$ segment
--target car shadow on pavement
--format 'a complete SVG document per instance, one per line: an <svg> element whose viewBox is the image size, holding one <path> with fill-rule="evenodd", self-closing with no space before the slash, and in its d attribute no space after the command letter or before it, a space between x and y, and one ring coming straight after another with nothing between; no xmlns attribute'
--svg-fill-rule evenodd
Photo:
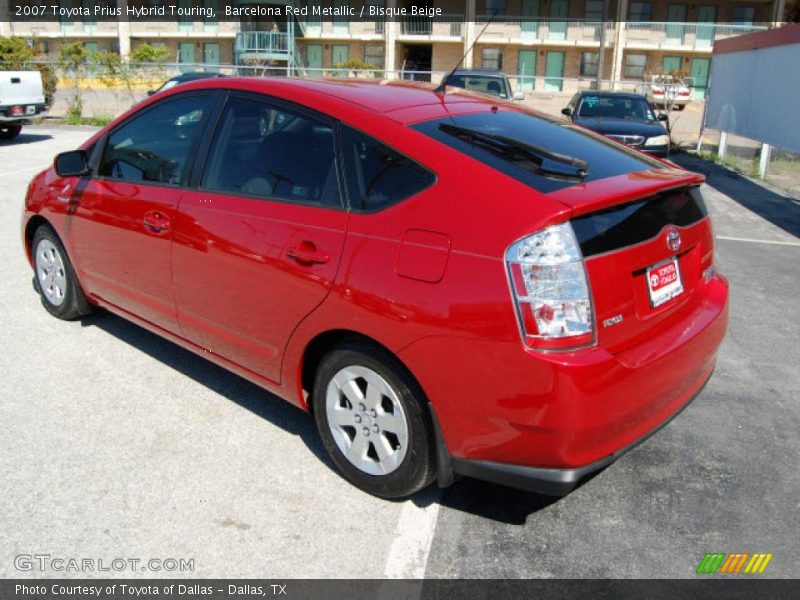
<svg viewBox="0 0 800 600"><path fill-rule="evenodd" d="M32 134L20 133L17 137L11 140L4 140L0 141L0 147L11 146L22 144L27 144L50 140L54 136L46 134Z"/></svg>
<svg viewBox="0 0 800 600"><path fill-rule="evenodd" d="M319 440L312 417L279 397L235 374L135 324L104 310L98 310L80 321L83 327L96 327L143 352L191 379L288 432L299 437L312 452L330 469L339 474Z"/></svg>
<svg viewBox="0 0 800 600"><path fill-rule="evenodd" d="M561 498L533 493L465 477L461 479L443 491L440 501L441 506L478 516L487 519L510 525L524 525L529 516L558 502Z"/></svg>
<svg viewBox="0 0 800 600"><path fill-rule="evenodd" d="M800 238L800 204L791 198L774 192L732 170L696 156L685 153L670 155L671 161L686 169L704 174L709 185L726 195L739 204L792 235Z"/></svg>

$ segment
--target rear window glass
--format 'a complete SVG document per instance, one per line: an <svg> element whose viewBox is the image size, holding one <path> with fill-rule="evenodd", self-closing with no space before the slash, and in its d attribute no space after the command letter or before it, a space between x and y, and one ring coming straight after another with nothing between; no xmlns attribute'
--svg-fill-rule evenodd
<svg viewBox="0 0 800 600"><path fill-rule="evenodd" d="M344 128L342 144L347 187L351 208L355 210L374 211L393 205L431 186L435 181L435 175L408 158L370 137L349 128Z"/></svg>
<svg viewBox="0 0 800 600"><path fill-rule="evenodd" d="M539 173L516 160L512 161L498 153L442 130L439 125L448 124L476 130L488 134L503 136L556 153L580 159L588 163L586 182L656 168L665 168L662 164L636 152L617 145L597 134L558 120L522 112L500 110L427 121L414 125L413 129L425 134L543 193L549 193L581 183L580 179L563 179Z"/></svg>
<svg viewBox="0 0 800 600"><path fill-rule="evenodd" d="M447 81L447 85L491 95L504 99L508 98L505 82L501 78L485 76L461 75L453 75Z"/></svg>

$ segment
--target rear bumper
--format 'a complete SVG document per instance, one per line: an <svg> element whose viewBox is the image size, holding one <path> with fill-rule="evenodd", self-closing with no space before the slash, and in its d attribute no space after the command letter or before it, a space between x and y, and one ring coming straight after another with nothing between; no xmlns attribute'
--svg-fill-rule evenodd
<svg viewBox="0 0 800 600"><path fill-rule="evenodd" d="M539 354L522 350L520 342L435 338L420 340L399 354L419 379L434 408L440 431L440 483L448 483L456 473L556 495L566 493L587 475L603 467L659 429L685 407L701 390L715 368L717 351L727 328L727 282L718 275L697 295L695 309L639 345L614 355L601 347L566 353Z"/></svg>
<svg viewBox="0 0 800 600"><path fill-rule="evenodd" d="M447 462L440 465L440 481L448 485L456 474L491 482L522 490L553 496L564 496L573 490L582 480L606 467L631 450L647 440L676 418L700 393L705 386L705 381L702 388L681 408L658 426L631 444L595 462L578 468L564 469L541 468L451 457L446 457Z"/></svg>
<svg viewBox="0 0 800 600"><path fill-rule="evenodd" d="M25 124L29 118L38 116L45 112L49 109L49 106L45 104L37 104L33 105L29 104L23 104L21 105L6 105L0 106L0 123L10 123ZM34 112L15 116L11 114L14 106L21 106L25 107L30 106L35 106Z"/></svg>

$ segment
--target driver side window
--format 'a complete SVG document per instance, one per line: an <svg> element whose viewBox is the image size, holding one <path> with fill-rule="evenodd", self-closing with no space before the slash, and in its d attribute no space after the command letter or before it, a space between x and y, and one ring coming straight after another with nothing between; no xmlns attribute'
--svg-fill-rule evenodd
<svg viewBox="0 0 800 600"><path fill-rule="evenodd" d="M128 121L111 133L99 164L98 175L105 178L136 182L149 182L173 185L180 184L193 142L198 134L209 104L209 96L193 94L166 101Z"/></svg>

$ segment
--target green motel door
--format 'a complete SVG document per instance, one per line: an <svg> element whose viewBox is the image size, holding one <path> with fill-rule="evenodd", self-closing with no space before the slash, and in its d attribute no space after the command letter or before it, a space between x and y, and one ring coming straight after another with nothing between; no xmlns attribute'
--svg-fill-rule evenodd
<svg viewBox="0 0 800 600"><path fill-rule="evenodd" d="M545 78L544 91L562 91L563 87L563 81L565 52L549 51L546 56Z"/></svg>
<svg viewBox="0 0 800 600"><path fill-rule="evenodd" d="M323 54L323 46L320 44L310 44L306 46L306 58L308 74L309 76L316 77L322 76Z"/></svg>
<svg viewBox="0 0 800 600"><path fill-rule="evenodd" d="M569 10L569 5L568 0L550 0L550 10L549 14L550 18L548 39L553 40L566 40L567 36L567 29L568 25L567 21Z"/></svg>
<svg viewBox="0 0 800 600"><path fill-rule="evenodd" d="M522 8L521 35L521 39L526 40L534 40L538 38L539 30L539 0L522 0Z"/></svg>
<svg viewBox="0 0 800 600"><path fill-rule="evenodd" d="M518 65L517 72L518 78L517 89L524 91L529 91L533 90L535 85L536 63L537 52L534 50L520 50L518 56Z"/></svg>
<svg viewBox="0 0 800 600"><path fill-rule="evenodd" d="M700 5L697 10L697 23L695 48L711 48L713 44L715 35L715 24L717 17L717 7L714 5Z"/></svg>
<svg viewBox="0 0 800 600"><path fill-rule="evenodd" d="M682 57L678 56L664 56L662 63L662 69L665 74L667 74L673 71L680 71L682 67Z"/></svg>
<svg viewBox="0 0 800 600"><path fill-rule="evenodd" d="M693 98L698 99L705 99L708 82L710 59L706 58L694 58L692 61L690 75L693 81Z"/></svg>

